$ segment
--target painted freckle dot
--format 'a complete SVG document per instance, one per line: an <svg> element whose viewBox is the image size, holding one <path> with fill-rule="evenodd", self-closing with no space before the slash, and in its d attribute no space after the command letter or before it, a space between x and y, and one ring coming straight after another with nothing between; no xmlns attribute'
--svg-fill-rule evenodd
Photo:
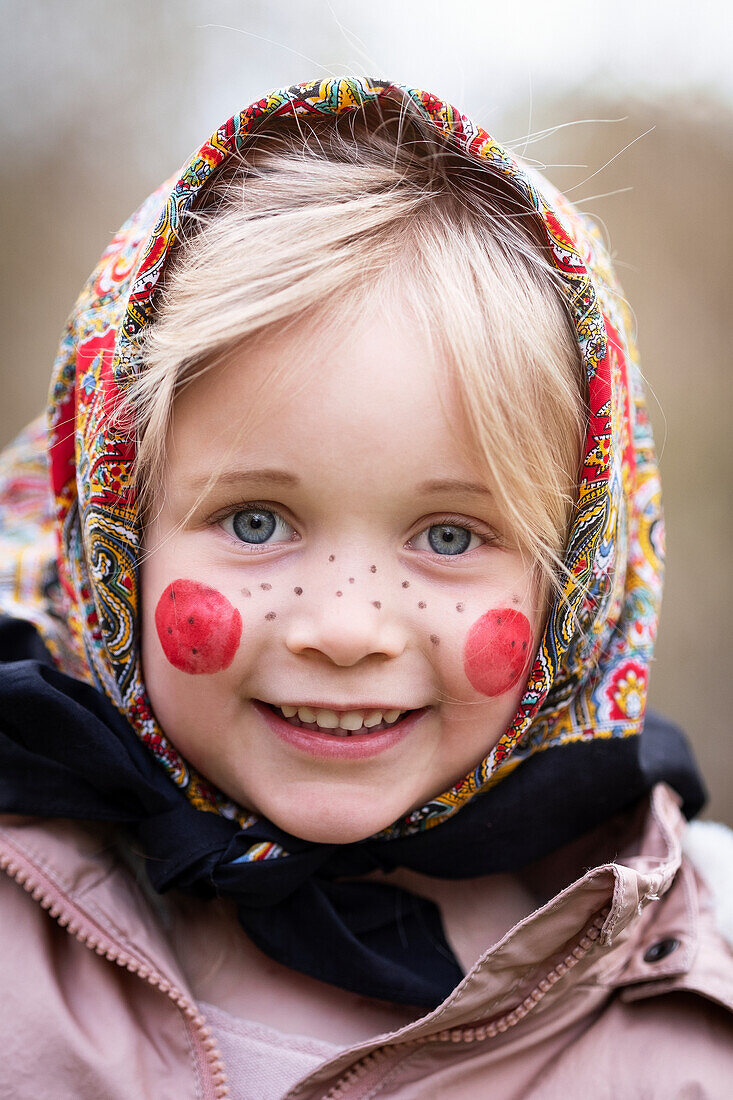
<svg viewBox="0 0 733 1100"><path fill-rule="evenodd" d="M336 592L336 596L340 598L343 594L341 590L337 590Z"/></svg>
<svg viewBox="0 0 733 1100"><path fill-rule="evenodd" d="M241 590L241 594L247 598L251 597L251 591L247 588L242 588Z"/></svg>
<svg viewBox="0 0 733 1100"><path fill-rule="evenodd" d="M418 608L422 609L426 609L426 605L425 601L419 601L418 604Z"/></svg>
<svg viewBox="0 0 733 1100"><path fill-rule="evenodd" d="M409 587L410 583L410 582L406 580L402 582L402 588L406 589L407 588Z"/></svg>
<svg viewBox="0 0 733 1100"><path fill-rule="evenodd" d="M439 638L436 634L431 634L430 637L430 642L435 646L439 645Z"/></svg>
<svg viewBox="0 0 733 1100"><path fill-rule="evenodd" d="M302 587L296 586L293 590L295 594L299 596L302 595L303 590Z"/></svg>
<svg viewBox="0 0 733 1100"><path fill-rule="evenodd" d="M376 609L381 609L381 605L382 606L380 601L373 601L372 604Z"/></svg>
<svg viewBox="0 0 733 1100"><path fill-rule="evenodd" d="M376 573L377 569L376 565L371 565L370 568L370 572L372 573Z"/></svg>
<svg viewBox="0 0 733 1100"><path fill-rule="evenodd" d="M275 613L271 611L265 615L265 619L268 621L273 621L276 617L276 613Z"/></svg>
<svg viewBox="0 0 733 1100"><path fill-rule="evenodd" d="M335 555L330 555L328 559L329 562L333 562L335 559Z"/></svg>
<svg viewBox="0 0 733 1100"><path fill-rule="evenodd" d="M456 610L461 613L464 609L464 604L462 603L457 603L456 606Z"/></svg>
<svg viewBox="0 0 733 1100"><path fill-rule="evenodd" d="M262 583L261 582L260 587L263 591L270 591L272 587L271 584L267 583Z"/></svg>
<svg viewBox="0 0 733 1100"><path fill-rule="evenodd" d="M355 578L353 577L349 577L347 581L351 584L355 583Z"/></svg>

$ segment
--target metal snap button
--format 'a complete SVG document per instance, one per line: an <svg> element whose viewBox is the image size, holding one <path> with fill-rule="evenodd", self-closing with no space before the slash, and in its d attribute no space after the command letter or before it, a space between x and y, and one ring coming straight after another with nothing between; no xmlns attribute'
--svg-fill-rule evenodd
<svg viewBox="0 0 733 1100"><path fill-rule="evenodd" d="M659 941L648 948L643 957L646 963L655 963L660 961L668 956L672 953L681 945L678 939L670 937Z"/></svg>

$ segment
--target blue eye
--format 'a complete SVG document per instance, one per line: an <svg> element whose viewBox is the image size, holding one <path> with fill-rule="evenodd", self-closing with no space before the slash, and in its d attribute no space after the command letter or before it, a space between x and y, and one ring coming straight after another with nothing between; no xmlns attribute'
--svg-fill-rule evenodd
<svg viewBox="0 0 733 1100"><path fill-rule="evenodd" d="M445 557L451 556L456 557L482 546L493 543L495 539L492 533L474 530L472 521L466 520L465 523L444 522L431 524L410 540L410 545L415 549L436 553Z"/></svg>
<svg viewBox="0 0 733 1100"><path fill-rule="evenodd" d="M466 528L451 524L432 525L427 532L429 545L436 553L444 555L458 555L463 553L469 548L472 538L472 532Z"/></svg>
<svg viewBox="0 0 733 1100"><path fill-rule="evenodd" d="M241 542L253 546L288 541L293 537L293 531L289 524L277 513L264 508L253 507L239 510L220 522L226 532Z"/></svg>
<svg viewBox="0 0 733 1100"><path fill-rule="evenodd" d="M233 534L243 541L257 544L267 542L276 528L276 519L272 512L249 510L235 513L232 519Z"/></svg>

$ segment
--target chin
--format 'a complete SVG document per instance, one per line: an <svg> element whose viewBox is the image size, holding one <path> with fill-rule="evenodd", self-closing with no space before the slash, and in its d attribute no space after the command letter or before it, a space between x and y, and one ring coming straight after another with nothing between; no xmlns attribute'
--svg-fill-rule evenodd
<svg viewBox="0 0 733 1100"><path fill-rule="evenodd" d="M322 844L349 844L364 840L385 828L400 816L400 808L393 813L389 810L378 813L374 804L360 811L360 806L339 804L337 800L327 800L321 795L302 800L298 805L261 806L259 812L279 828L305 841Z"/></svg>

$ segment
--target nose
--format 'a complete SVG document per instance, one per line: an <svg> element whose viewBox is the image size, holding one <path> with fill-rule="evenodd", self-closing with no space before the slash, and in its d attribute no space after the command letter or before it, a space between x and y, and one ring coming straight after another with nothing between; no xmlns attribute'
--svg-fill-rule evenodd
<svg viewBox="0 0 733 1100"><path fill-rule="evenodd" d="M292 620L286 633L285 642L291 653L298 655L320 655L339 667L353 666L368 658L397 658L404 650L407 643L406 630L380 605L348 599L339 600L331 607L327 601L307 611L304 607L298 616Z"/></svg>

